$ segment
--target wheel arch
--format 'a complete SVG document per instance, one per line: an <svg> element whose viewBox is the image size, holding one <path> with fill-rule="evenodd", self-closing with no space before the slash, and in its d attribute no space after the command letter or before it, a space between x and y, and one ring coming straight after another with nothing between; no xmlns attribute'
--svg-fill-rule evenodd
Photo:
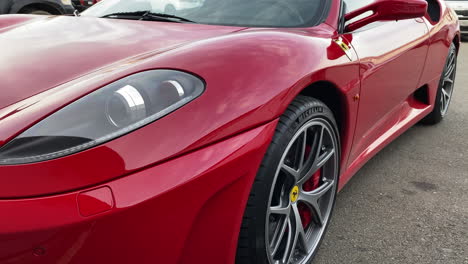
<svg viewBox="0 0 468 264"><path fill-rule="evenodd" d="M59 4L52 2L39 0L37 1L33 1L27 0L29 1L19 1L15 2L11 8L10 12L13 13L21 13L25 12L25 10L33 8L46 11L52 13L50 14L58 15L63 14L63 12L62 8Z"/></svg>
<svg viewBox="0 0 468 264"><path fill-rule="evenodd" d="M62 12L56 8L50 5L42 3L32 3L34 4L30 4L23 7L19 10L19 13L22 13L29 9L33 9L42 10L46 11L54 15L58 15L62 14Z"/></svg>
<svg viewBox="0 0 468 264"><path fill-rule="evenodd" d="M357 82L353 88L349 89L345 88L343 84L336 83L329 80L322 80L320 81L316 81L305 86L298 94L315 98L323 102L332 112L336 120L340 142L341 160L341 168L345 169L348 163L349 154L351 151L354 138L354 132L356 125L359 98L360 86Z"/></svg>
<svg viewBox="0 0 468 264"><path fill-rule="evenodd" d="M458 54L460 47L460 36L458 32L457 35L456 33L453 39L453 42L456 48L457 54Z"/></svg>
<svg viewBox="0 0 468 264"><path fill-rule="evenodd" d="M327 105L332 111L337 123L340 135L342 132L347 123L346 116L346 103L344 97L341 90L334 84L330 82L326 81L320 81L311 84L304 88L298 95L302 95L315 98L321 101Z"/></svg>

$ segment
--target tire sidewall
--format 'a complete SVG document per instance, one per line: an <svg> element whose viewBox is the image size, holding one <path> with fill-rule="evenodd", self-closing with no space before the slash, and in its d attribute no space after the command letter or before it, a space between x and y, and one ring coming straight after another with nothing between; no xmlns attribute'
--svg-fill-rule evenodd
<svg viewBox="0 0 468 264"><path fill-rule="evenodd" d="M53 15L49 13L49 12L41 10L34 10L32 11L28 14L39 15L44 15L48 16Z"/></svg>
<svg viewBox="0 0 468 264"><path fill-rule="evenodd" d="M452 53L455 53L455 67L454 71L456 77L457 63L457 59L456 48L453 42L449 48L449 51L447 56L443 70L439 83L436 96L434 107L431 118L433 118L435 122L430 122L433 123L437 123L441 121L447 114L448 112L443 115L442 114L441 108L442 108L441 100L443 83L444 83L444 78L448 65L448 61ZM450 106L450 101L449 103L449 108ZM452 90L452 94L453 96L453 92Z"/></svg>
<svg viewBox="0 0 468 264"><path fill-rule="evenodd" d="M255 194L255 198L251 202L255 209L251 207L245 210L253 209L250 213L254 215L255 227L255 231L250 234L250 239L255 239L256 243L255 249L256 263L269 263L266 248L268 244L265 240L266 219L267 211L269 204L271 189L274 183L277 168L289 143L300 128L311 120L319 118L324 120L329 124L337 142L338 152L338 163L340 163L340 145L338 129L331 110L321 102L315 99L304 97L302 101L302 105L299 107L300 111L294 112L292 116L287 117L282 116L273 140L280 144L271 144L263 161L262 166L257 175L257 180L252 189ZM320 242L308 261L314 258L320 245L321 241ZM333 197L331 212L333 212L336 196L336 192ZM331 213L322 236L322 241L331 217ZM339 177L339 170L338 172L337 182Z"/></svg>

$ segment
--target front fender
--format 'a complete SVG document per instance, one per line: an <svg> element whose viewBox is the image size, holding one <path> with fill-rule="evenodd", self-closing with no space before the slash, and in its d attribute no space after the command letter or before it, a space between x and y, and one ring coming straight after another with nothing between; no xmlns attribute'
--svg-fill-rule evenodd
<svg viewBox="0 0 468 264"><path fill-rule="evenodd" d="M143 168L166 161L267 123L279 117L298 94L312 83L325 80L339 88L347 103L352 101L352 94L358 85L358 67L356 62L349 59L342 50L340 56L336 45L326 33L320 32L311 37L311 32L258 30L237 33L195 42L161 53L148 53L110 66L1 110L0 115L6 117L2 120L4 130L36 122L38 117L62 108L65 102L73 101L89 91L130 74L151 69L175 69L193 73L203 78L207 84L204 94L195 100L164 118L131 133L91 149L58 159L26 165L10 166L0 166L0 175L15 175L14 180L9 178L0 185L0 197L26 197L61 192L93 185L130 174ZM35 183L19 190L15 186L25 181ZM115 155L105 155L110 149ZM78 164L88 164L72 170Z"/></svg>

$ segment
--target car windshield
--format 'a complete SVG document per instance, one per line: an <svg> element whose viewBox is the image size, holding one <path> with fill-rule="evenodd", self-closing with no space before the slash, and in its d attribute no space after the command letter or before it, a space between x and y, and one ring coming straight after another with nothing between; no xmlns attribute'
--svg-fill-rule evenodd
<svg viewBox="0 0 468 264"><path fill-rule="evenodd" d="M331 0L104 0L82 13L83 16L105 17L110 18L133 19L137 19L136 14L141 14L145 12L173 17L184 18L177 20L172 20L172 22L188 22L204 24L258 27L302 27L318 25L321 22ZM128 14L133 13L133 17ZM146 18L149 16L142 16Z"/></svg>

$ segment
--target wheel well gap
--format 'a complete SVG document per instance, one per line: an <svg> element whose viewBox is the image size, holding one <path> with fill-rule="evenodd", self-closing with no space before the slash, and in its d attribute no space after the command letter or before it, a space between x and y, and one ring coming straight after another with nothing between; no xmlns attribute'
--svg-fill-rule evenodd
<svg viewBox="0 0 468 264"><path fill-rule="evenodd" d="M310 85L303 89L300 94L305 96L312 97L321 101L330 108L336 120L338 127L341 136L343 129L346 124L345 107L346 104L344 103L342 94L337 87L333 84L325 81L321 81Z"/></svg>
<svg viewBox="0 0 468 264"><path fill-rule="evenodd" d="M19 13L23 13L27 11L28 10L34 9L37 10L41 10L46 11L54 15L60 15L61 13L60 11L55 8L51 6L46 4L34 3L35 4L30 4L23 7L21 9L19 12Z"/></svg>

